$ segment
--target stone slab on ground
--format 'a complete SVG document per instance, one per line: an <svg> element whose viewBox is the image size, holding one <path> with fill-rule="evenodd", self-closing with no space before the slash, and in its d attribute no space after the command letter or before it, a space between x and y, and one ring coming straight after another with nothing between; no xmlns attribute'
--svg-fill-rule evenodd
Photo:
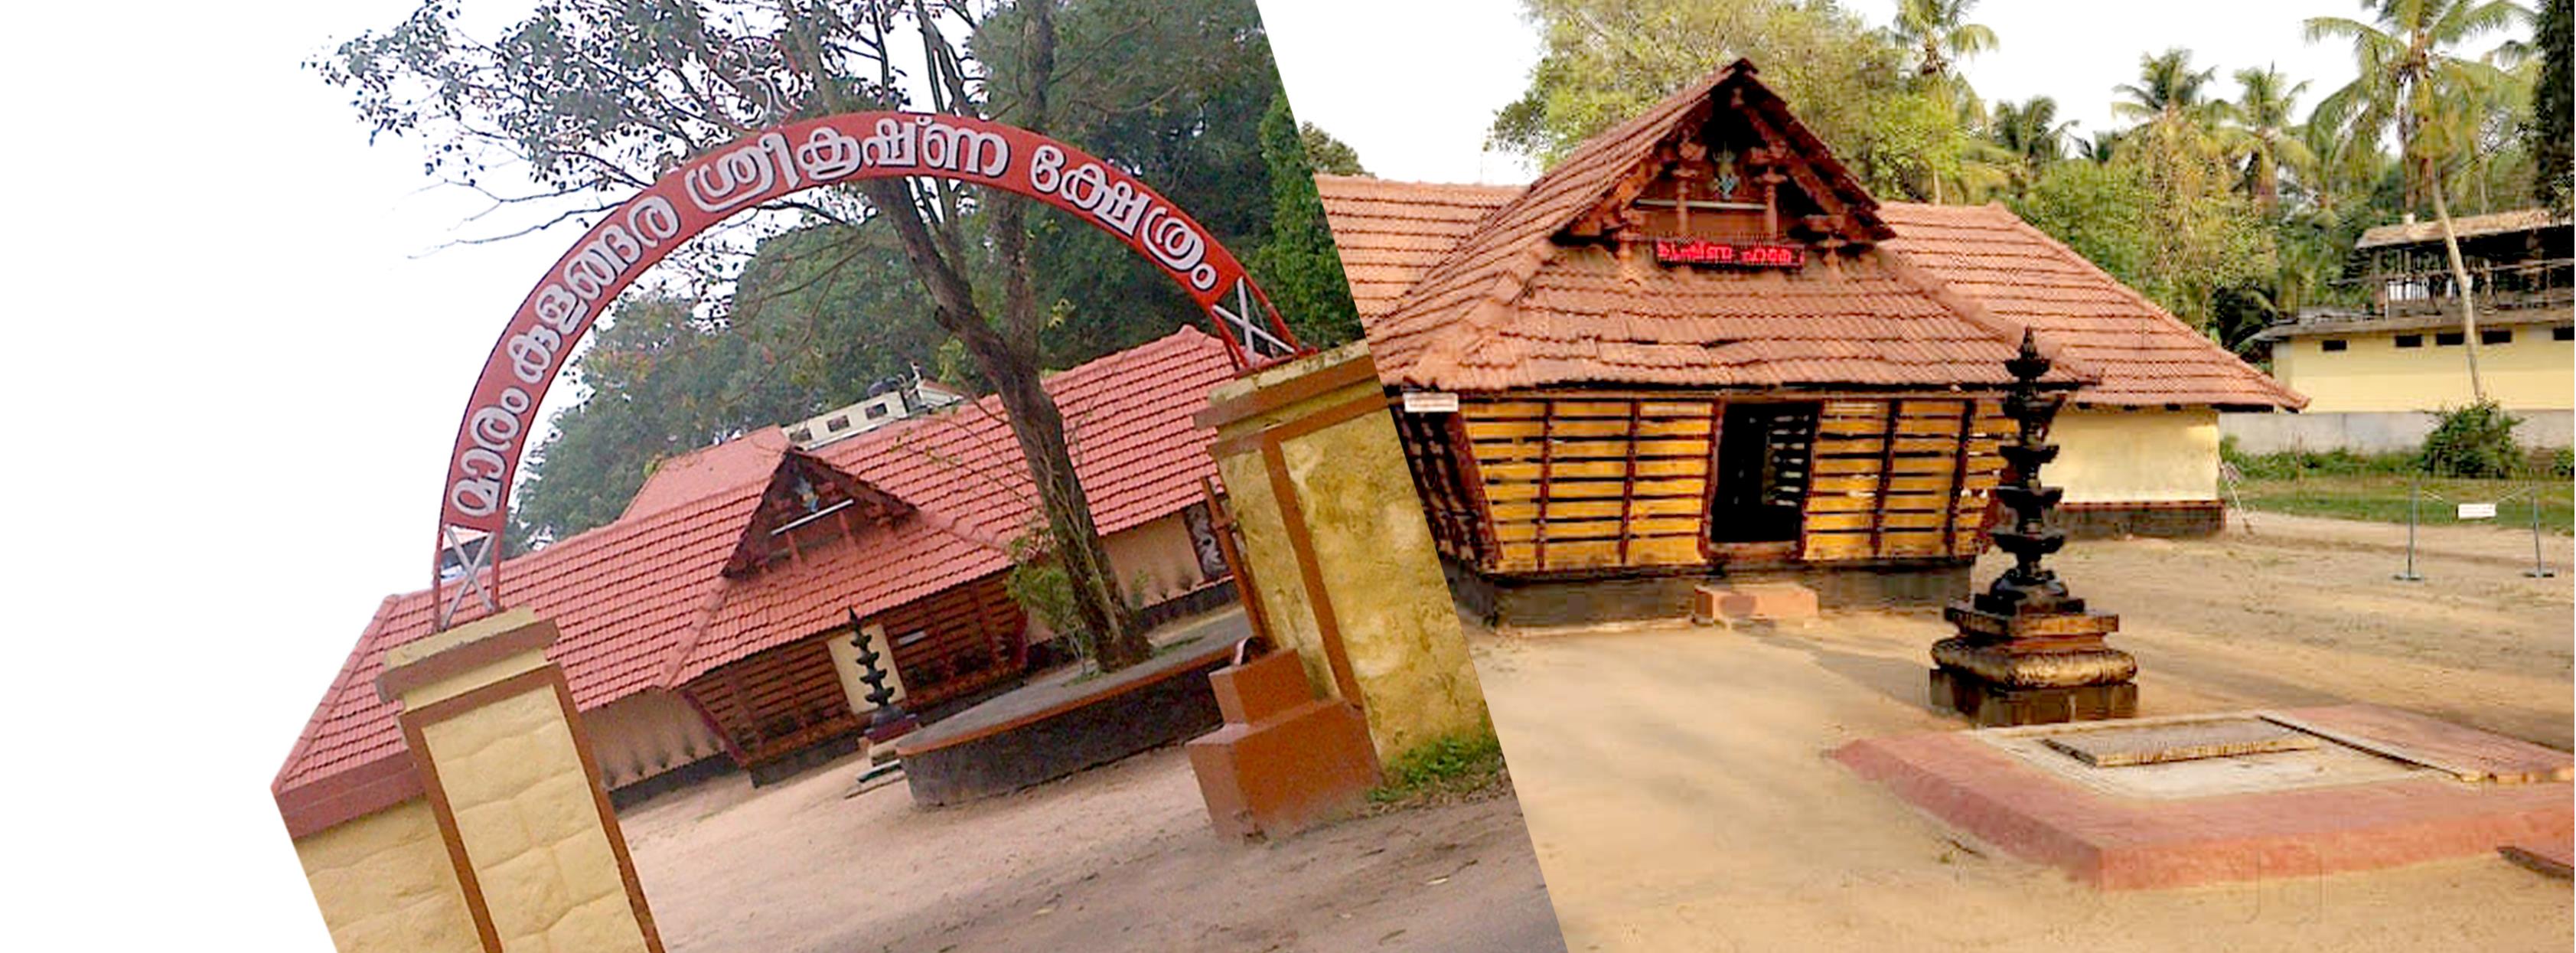
<svg viewBox="0 0 2576 953"><path fill-rule="evenodd" d="M2317 738L2268 721L2250 718L2228 720L2141 726L2114 726L2088 731L2075 731L2047 737L2044 743L2096 767L2116 767L2264 753L2314 749L2320 744Z"/></svg>
<svg viewBox="0 0 2576 953"><path fill-rule="evenodd" d="M2153 800L2113 795L2028 763L1971 732L1943 732L1861 740L1834 750L1830 756L1864 778L1879 783L1919 810L2023 859L2059 867L2081 881L2103 889L2167 888L2214 882L2263 880L2382 868L2436 859L2487 854L2501 844L2566 842L2572 834L2570 791L2559 784L2490 785L2462 783L2429 771L2353 783ZM2346 714L2334 709L2303 710L2331 721Z"/></svg>
<svg viewBox="0 0 2576 953"><path fill-rule="evenodd" d="M2262 713L2267 720L2393 758L2448 772L2462 780L2502 783L2565 782L2576 776L2576 755L2379 705L2353 704Z"/></svg>
<svg viewBox="0 0 2576 953"><path fill-rule="evenodd" d="M2571 850L2571 842L2563 839L2556 842L2510 845L2499 848L2499 853L2516 864L2541 873L2561 878L2576 876L2576 850Z"/></svg>
<svg viewBox="0 0 2576 953"><path fill-rule="evenodd" d="M1702 624L1813 619L1819 614L1819 597L1814 589L1796 582L1784 581L1756 581L1724 582L1704 582L1693 588L1692 621Z"/></svg>

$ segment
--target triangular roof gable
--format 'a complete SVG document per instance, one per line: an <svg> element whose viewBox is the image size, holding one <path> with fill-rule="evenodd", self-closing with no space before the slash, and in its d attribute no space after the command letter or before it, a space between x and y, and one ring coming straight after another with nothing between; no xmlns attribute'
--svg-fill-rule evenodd
<svg viewBox="0 0 2576 953"><path fill-rule="evenodd" d="M881 528L916 510L911 504L803 450L792 449L780 454L760 504L747 522L724 571L729 577L755 572L779 556L781 534L816 519L848 520L854 533L863 526Z"/></svg>
<svg viewBox="0 0 2576 953"><path fill-rule="evenodd" d="M1382 380L1391 385L1463 390L1492 390L1571 383L1721 386L1992 384L2009 382L2001 369L2019 334L1873 247L1894 233L1879 216L1877 202L1759 79L1752 64L1740 59L1589 141L1473 227L1384 317L1366 327ZM1767 205L1769 232L1748 237L1765 244L1805 241L1821 252L1817 265L1724 275L1626 267L1628 239L1671 237L1634 230L1653 188L1682 162L1705 163L1718 148L1762 152L1761 172L1777 173L1778 204ZM1707 328L1686 323L1692 303L1723 299L1763 320ZM2070 361L2051 373L2058 381L2086 379L2083 367ZM1657 294L1640 294L1641 280L1658 284Z"/></svg>
<svg viewBox="0 0 2576 953"><path fill-rule="evenodd" d="M1596 139L1606 156L1600 167L1613 172L1600 199L1562 225L1555 237L1562 242L1639 236L1637 230L1650 218L1641 201L1685 213L1696 204L1767 205L1775 221L1767 238L1819 242L1826 248L1873 243L1894 234L1877 213L1878 203L1828 148L1791 113L1784 101L1756 78L1757 68L1741 59L1660 103L1635 128ZM1586 191L1601 188L1596 178L1584 175L1555 187ZM1524 195L1538 193L1551 182L1544 177ZM1673 194L1677 183L1690 187L1690 194Z"/></svg>

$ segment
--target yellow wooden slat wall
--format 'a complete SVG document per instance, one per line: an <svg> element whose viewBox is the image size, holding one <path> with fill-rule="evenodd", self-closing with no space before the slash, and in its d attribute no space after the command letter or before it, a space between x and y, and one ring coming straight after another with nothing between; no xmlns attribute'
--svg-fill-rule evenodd
<svg viewBox="0 0 2576 953"><path fill-rule="evenodd" d="M1989 494L1998 481L2002 462L1996 451L2009 425L1996 401L1959 398L1905 398L1889 401L1827 401L1820 414L1800 557L1811 562L1975 555L1982 544L1980 533Z"/></svg>
<svg viewBox="0 0 2576 953"><path fill-rule="evenodd" d="M1464 403L1460 409L1462 427L1476 461L1497 544L1485 568L1503 572L1702 564L1715 401L1678 399L1523 399Z"/></svg>

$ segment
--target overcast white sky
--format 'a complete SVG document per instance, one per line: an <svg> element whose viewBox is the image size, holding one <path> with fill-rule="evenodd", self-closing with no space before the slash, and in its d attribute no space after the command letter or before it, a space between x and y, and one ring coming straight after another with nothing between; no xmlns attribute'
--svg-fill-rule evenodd
<svg viewBox="0 0 2576 953"><path fill-rule="evenodd" d="M145 3L103 23L92 8L47 4L13 12L16 49L0 61L13 132L0 160L12 232L0 264L14 292L0 382L14 440L1 467L0 575L8 593L10 774L12 945L30 949L330 948L265 786L380 597L426 580L445 453L466 394L495 333L571 233L430 253L476 203L423 185L413 144L369 145L342 100L297 65L338 38L400 21L413 0L297 0L254 4ZM1265 5L1296 109L1351 143L1381 176L1453 181L1526 179L1525 167L1479 149L1493 110L1517 95L1537 52L1512 3L1303 0ZM2295 75L2340 81L2342 53L2302 45L2297 19L2350 5L2195 2L2107 5L1991 0L1977 11L2004 43L1967 72L1989 97L2055 93L2071 115L2095 123L2142 51L2183 43L2227 68L2275 60ZM514 19L531 3L468 2L469 22ZM1881 21L1890 0L1857 3Z"/></svg>
<svg viewBox="0 0 2576 953"><path fill-rule="evenodd" d="M1541 51L1515 0L1297 0L1262 4L1284 80L1299 119L1317 124L1353 146L1372 173L1384 178L1452 182L1520 182L1535 173L1514 157L1482 152L1483 137L1495 111L1519 96ZM2347 0L2168 0L2148 5L2031 0L1984 0L1970 17L1995 29L2001 46L1964 64L1964 73L1989 101L2050 94L2058 101L2060 118L2080 121L2079 133L2116 126L2109 113L2113 85L2135 82L2139 56L2178 45L2192 49L2197 66L2220 66L2214 94L2232 97L2237 87L2229 75L2239 68L2277 63L2287 76L2314 81L2301 103L2310 104L2351 77L2350 52L2341 46L2304 44L2300 24L2311 15L2357 15L2358 5ZM1874 26L1889 23L1896 0L1846 0L1846 5Z"/></svg>

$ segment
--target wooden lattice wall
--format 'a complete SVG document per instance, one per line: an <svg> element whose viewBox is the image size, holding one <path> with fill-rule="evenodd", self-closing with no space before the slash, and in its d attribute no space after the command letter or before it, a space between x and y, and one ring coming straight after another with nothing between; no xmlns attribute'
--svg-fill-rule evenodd
<svg viewBox="0 0 2576 953"><path fill-rule="evenodd" d="M1461 406L1460 416L1489 513L1495 547L1484 567L1501 572L1702 565L1711 452L1716 434L1716 402L1708 400L1554 398L1471 402Z"/></svg>
<svg viewBox="0 0 2576 953"><path fill-rule="evenodd" d="M1985 510L2002 465L1996 449L2010 424L1996 401L1948 398L1904 398L1892 400L1840 400L1824 402L1819 422L1800 549L1802 560L1812 562L1939 557L1974 557L1982 548Z"/></svg>
<svg viewBox="0 0 2576 953"><path fill-rule="evenodd" d="M1457 414L1398 414L1399 428L1436 537L1445 554L1497 574L1706 567L1718 562L1708 541L1712 469L1726 403L1720 397L1518 395L1463 401ZM1820 399L1799 536L1783 550L1788 559L1815 563L1970 557L1982 550L1986 501L2002 466L1995 449L2009 424L1993 399L1926 397Z"/></svg>
<svg viewBox="0 0 2576 953"><path fill-rule="evenodd" d="M851 637L845 625L821 635L774 648L718 668L690 681L686 688L752 766L860 729L827 643ZM862 624L880 626L893 644L893 661L903 685L906 707L918 710L978 691L1019 675L1026 661L1025 614L1005 593L1000 573L867 617ZM907 643L905 639L916 632L924 637Z"/></svg>

